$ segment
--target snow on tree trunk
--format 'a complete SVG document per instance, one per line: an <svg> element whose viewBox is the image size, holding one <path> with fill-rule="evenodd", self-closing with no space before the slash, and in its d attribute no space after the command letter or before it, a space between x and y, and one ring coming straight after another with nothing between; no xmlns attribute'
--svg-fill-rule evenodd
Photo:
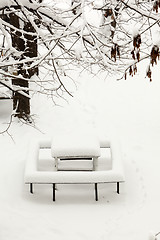
<svg viewBox="0 0 160 240"><path fill-rule="evenodd" d="M26 57L30 57L30 58L38 56L37 55L37 39L33 36L25 34L26 35L22 35L22 33L18 31L15 31L11 29L11 32L12 46L21 53L17 56L13 57L17 60L21 60L25 58ZM19 117L20 118L28 119L30 112L30 99L26 96L16 91L17 92L13 92L13 110L15 110L15 116ZM35 74L38 74L38 68L36 67L32 69L27 69L28 66L22 65L24 64L20 64L16 66L16 72L14 72L14 75L21 76L24 78L29 79ZM21 79L18 77L11 80L13 85L28 89L30 83L26 80ZM16 14L12 13L11 13L9 18L10 24L11 24L17 28L20 29L20 19ZM35 32L34 28L30 22L24 22L23 26L23 30L30 32ZM25 94L29 95L29 91L27 90L22 90Z"/></svg>

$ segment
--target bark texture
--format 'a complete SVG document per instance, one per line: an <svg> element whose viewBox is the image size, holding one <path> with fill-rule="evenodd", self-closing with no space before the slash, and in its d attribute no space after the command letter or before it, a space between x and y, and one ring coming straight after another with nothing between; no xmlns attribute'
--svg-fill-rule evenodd
<svg viewBox="0 0 160 240"><path fill-rule="evenodd" d="M32 58L37 56L37 40L34 36L26 34L24 36L19 30L15 31L11 29L11 32L12 46L20 53L17 58L16 54L14 57L17 60L21 60L26 58L27 57ZM17 117L26 119L29 117L30 113L30 99L22 94L18 92L14 92L13 95L13 110L15 110L15 114ZM23 78L30 79L34 74L38 74L38 68L28 69L29 65L20 64L18 65L17 65L14 73L13 74L18 76L22 76ZM16 78L12 79L12 84L16 86L19 86L23 88L27 88L26 89L22 91L26 94L29 95L29 91L27 90L29 88L29 84L28 80L24 80L19 78ZM20 29L20 21L22 21L15 13L11 13L9 18L10 24L19 29ZM30 22L23 22L23 29L27 32L35 32L34 28Z"/></svg>

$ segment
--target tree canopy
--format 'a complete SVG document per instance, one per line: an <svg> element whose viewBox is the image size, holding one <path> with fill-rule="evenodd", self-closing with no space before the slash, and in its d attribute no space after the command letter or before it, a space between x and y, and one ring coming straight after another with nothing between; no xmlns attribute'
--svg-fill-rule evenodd
<svg viewBox="0 0 160 240"><path fill-rule="evenodd" d="M119 76L126 79L128 75L134 75L137 71L139 62L148 59L146 67L146 76L152 81L152 68L159 58L160 36L159 27L160 15L159 11L160 5L160 0L112 0L114 1L106 0L80 0L64 1L61 5L56 1L28 0L0 0L0 74L1 76L0 83L10 89L13 93L17 93L29 99L29 93L35 90L47 95L60 94L67 92L72 95L68 89L66 84L66 79L72 77L72 70L77 67L93 72L105 71L108 74L112 74L119 73ZM33 83L37 86L32 89L31 85L25 84L21 86L20 81Z"/></svg>

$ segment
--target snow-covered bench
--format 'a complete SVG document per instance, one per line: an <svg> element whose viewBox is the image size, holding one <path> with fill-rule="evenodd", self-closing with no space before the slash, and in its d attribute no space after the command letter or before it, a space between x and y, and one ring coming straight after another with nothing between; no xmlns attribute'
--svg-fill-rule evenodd
<svg viewBox="0 0 160 240"><path fill-rule="evenodd" d="M33 193L33 184L53 184L53 201L55 201L55 185L58 184L86 184L84 183L91 184L95 184L95 197L97 202L98 198L97 184L102 183L117 183L117 192L119 195L119 183L124 181L124 176L122 163L121 158L121 153L119 149L119 145L117 143L115 139L105 140L100 141L100 147L105 148L111 148L111 154L112 166L110 170L98 171L95 167L94 171L57 171L57 167L55 163L55 159L53 157L53 170L49 171L43 171L38 169L39 153L40 149L45 148L51 148L51 140L40 140L32 142L29 147L28 151L28 155L26 160L25 173L25 183L30 185L30 192Z"/></svg>

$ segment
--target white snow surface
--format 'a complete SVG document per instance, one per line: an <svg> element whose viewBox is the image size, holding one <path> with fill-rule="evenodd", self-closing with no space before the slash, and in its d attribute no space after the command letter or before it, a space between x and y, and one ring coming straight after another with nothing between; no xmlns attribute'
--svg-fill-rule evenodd
<svg viewBox="0 0 160 240"><path fill-rule="evenodd" d="M88 157L92 156L95 157L99 157L100 155L100 145L98 139L94 134L89 134L83 133L75 132L71 134L55 134L52 139L52 148L51 146L52 152L52 156L55 157L80 157L84 156Z"/></svg>
<svg viewBox="0 0 160 240"><path fill-rule="evenodd" d="M62 107L55 107L49 99L41 96L35 95L32 101L32 108L36 125L36 128L23 124L14 118L9 130L9 134L0 134L1 165L0 172L0 187L1 191L0 200L0 239L5 240L28 240L32 239L41 240L61 240L65 239L76 240L142 240L154 239L153 231L155 234L160 231L159 219L160 204L160 193L159 188L160 172L160 113L159 109L160 103L159 91L160 87L159 75L159 66L154 68L153 81L150 83L144 76L145 67L141 69L141 73L134 78L116 82L112 79L104 81L102 76L96 79L89 78L88 73L81 78L81 83L74 99ZM29 193L28 185L24 185L24 169L28 143L35 137L43 137L41 136L53 137L54 133L69 133L73 132L77 129L82 130L86 129L91 131L96 129L100 134L108 134L111 122L120 140L124 164L126 182L120 186L120 195L116 194L116 189L115 184L102 184L98 186L99 192L99 202L94 201L94 186L86 184L82 185L59 185L56 191L56 201L52 203L52 187L48 185L37 185L35 186L33 195ZM9 115L11 111L11 102L8 100L8 108L6 102L4 103L6 107L0 109L5 112L0 116L0 127L2 132L6 128L10 119ZM1 100L0 105L3 107L3 101Z"/></svg>

